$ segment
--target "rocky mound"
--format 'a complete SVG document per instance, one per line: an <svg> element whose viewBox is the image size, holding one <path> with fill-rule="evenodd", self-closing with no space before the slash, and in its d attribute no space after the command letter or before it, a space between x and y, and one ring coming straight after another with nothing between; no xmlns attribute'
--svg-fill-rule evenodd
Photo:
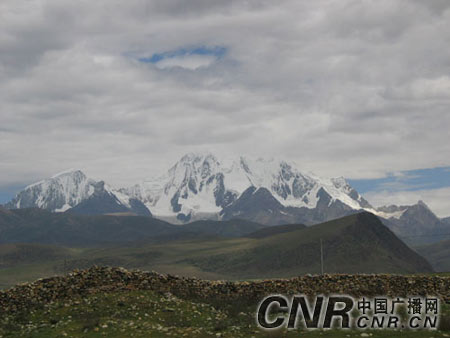
<svg viewBox="0 0 450 338"><path fill-rule="evenodd" d="M210 281L191 278L185 278L153 272L129 271L122 268L98 267L93 267L87 270L75 271L67 275L38 280L32 283L22 284L5 291L0 291L0 312L11 313L78 296L86 296L101 292L128 290L150 290L163 293L169 292L175 295L207 300L222 300L231 301L235 299L240 301L257 302L267 294L276 293L289 294L300 293L313 295L318 294L341 293L356 296L370 296L383 295L403 297L421 295L431 295L439 297L446 302L450 302L450 277L426 276L372 275L339 275L305 276L290 279L268 280L245 282Z"/></svg>

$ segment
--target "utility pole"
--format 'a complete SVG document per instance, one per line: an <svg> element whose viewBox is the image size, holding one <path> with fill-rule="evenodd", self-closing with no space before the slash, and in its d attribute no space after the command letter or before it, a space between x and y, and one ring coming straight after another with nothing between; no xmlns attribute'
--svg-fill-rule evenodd
<svg viewBox="0 0 450 338"><path fill-rule="evenodd" d="M321 261L321 275L325 274L324 273L323 258L323 245L322 238L320 238L320 251L321 257L320 255Z"/></svg>

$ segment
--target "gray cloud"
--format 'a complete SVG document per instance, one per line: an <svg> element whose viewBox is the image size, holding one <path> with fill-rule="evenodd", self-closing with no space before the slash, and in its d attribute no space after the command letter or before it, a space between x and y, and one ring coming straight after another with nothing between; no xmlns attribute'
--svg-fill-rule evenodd
<svg viewBox="0 0 450 338"><path fill-rule="evenodd" d="M0 186L26 183L70 167L80 167L92 176L105 179L117 185L127 185L165 169L182 154L188 151L207 149L221 153L244 153L292 158L304 169L331 176L343 175L354 178L383 176L386 172L450 165L449 116L450 36L450 11L448 1L356 1L352 0L284 1L275 3L266 1L94 1L45 1L5 0L0 4L0 153ZM189 67L163 67L138 61L138 57L150 57L154 54L202 46L227 48L224 56L198 67L189 60Z"/></svg>

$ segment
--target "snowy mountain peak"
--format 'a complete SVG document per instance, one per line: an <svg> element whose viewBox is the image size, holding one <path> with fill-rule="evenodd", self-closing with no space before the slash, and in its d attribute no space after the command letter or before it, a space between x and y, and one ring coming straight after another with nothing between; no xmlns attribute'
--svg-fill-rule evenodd
<svg viewBox="0 0 450 338"><path fill-rule="evenodd" d="M420 200L419 200L416 205L423 207L429 210L430 210L430 209L426 203L424 201Z"/></svg>
<svg viewBox="0 0 450 338"><path fill-rule="evenodd" d="M98 206L98 196L102 196L102 199L109 198L112 202L109 210L130 210L137 206L142 209L135 201L132 201L130 197L114 190L103 181L96 181L87 177L80 169L71 169L59 173L51 177L32 184L28 186L16 195L14 199L5 206L10 209L35 207L44 209L55 212L63 212L90 201L89 208L91 208L91 204L96 203Z"/></svg>
<svg viewBox="0 0 450 338"><path fill-rule="evenodd" d="M87 177L81 170L71 169L31 185L18 194L15 199L8 204L8 208L38 207L53 211L65 211L72 208L81 212L92 212L94 204L98 210L140 210L141 215L147 209L157 217L172 221L177 219L183 222L194 219L211 218L221 218L224 210L236 210L232 206L245 192L250 190L263 191L265 195L269 194L273 197L263 201L279 206L281 214L289 212L286 208L317 210L336 206L335 210L356 210L373 208L348 183L343 177L333 178L323 178L310 173L302 173L295 163L273 158L268 159L239 156L231 158L220 157L208 152L201 153L189 153L183 156L162 176L145 180L129 188L115 190L102 181L96 181ZM261 194L257 194L260 202ZM263 208L260 204L255 208ZM246 203L260 203L256 201Z"/></svg>
<svg viewBox="0 0 450 338"><path fill-rule="evenodd" d="M215 155L209 152L190 152L181 157L181 159L176 163L188 163L201 162L205 160L210 161L217 161L217 159Z"/></svg>
<svg viewBox="0 0 450 338"><path fill-rule="evenodd" d="M395 205L390 205L378 207L373 213L377 215L386 219L399 219L406 213L411 212L411 210L419 210L423 212L434 214L428 206L420 199L416 204L412 205L403 205L399 206Z"/></svg>
<svg viewBox="0 0 450 338"><path fill-rule="evenodd" d="M265 188L285 207L306 208L312 209L317 207L321 190L330 196L329 204L338 200L352 209L372 208L368 202L363 199L347 182L343 177L328 179L319 177L312 174L304 174L298 170L295 164L283 160L275 159L254 158L246 156L241 156L233 158L219 158L211 153L188 153L170 168L166 174L157 179L148 179L133 187L120 191L142 201L157 217L165 218L192 219L194 215L205 214L218 215L223 209L238 199L240 195L250 187Z"/></svg>
<svg viewBox="0 0 450 338"><path fill-rule="evenodd" d="M71 168L66 170L65 170L54 175L50 178L55 178L63 176L82 176L86 177L86 175L81 171L83 170Z"/></svg>
<svg viewBox="0 0 450 338"><path fill-rule="evenodd" d="M204 178L209 176L216 172L220 164L215 156L211 154L204 154L206 155L190 153L181 158L181 160L174 165L168 172L172 179L172 184L182 184L182 182L189 178L195 179L198 176Z"/></svg>
<svg viewBox="0 0 450 338"><path fill-rule="evenodd" d="M54 175L49 178L33 183L25 187L25 190L29 189L35 186L39 186L47 183L52 180L59 180L64 178L69 180L73 179L75 180L82 181L87 179L86 175L80 170L78 169L69 169L62 172L60 172Z"/></svg>
<svg viewBox="0 0 450 338"><path fill-rule="evenodd" d="M90 196L95 190L96 181L88 178L81 170L68 170L28 186L22 191L18 193L16 197L7 206L13 208L37 207L53 211L64 211L71 208Z"/></svg>

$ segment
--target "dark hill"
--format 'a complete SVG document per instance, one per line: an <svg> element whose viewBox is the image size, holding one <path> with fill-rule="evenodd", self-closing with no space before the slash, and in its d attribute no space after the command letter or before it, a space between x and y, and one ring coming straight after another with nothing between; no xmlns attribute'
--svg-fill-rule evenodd
<svg viewBox="0 0 450 338"><path fill-rule="evenodd" d="M324 272L330 273L415 273L432 271L430 264L400 240L372 214L363 213L309 227L298 225L289 225L263 229L257 224L240 220L232 220L224 222L195 222L184 225L173 225L147 217L131 216L77 216L66 214L56 214L36 209L14 210L9 216L19 220L16 225L0 228L0 243L27 242L27 245L3 246L9 250L0 253L0 258L6 267L14 263L14 270L0 269L0 285L8 286L17 282L50 275L67 269L84 268L94 265L120 266L209 279L238 279L291 277L309 273L314 274L320 273L320 242L322 238L324 257ZM73 249L59 248L55 246L69 246ZM33 244L48 244L45 246L37 246Z"/></svg>
<svg viewBox="0 0 450 338"><path fill-rule="evenodd" d="M197 233L209 235L214 235L224 237L240 237L267 227L258 223L240 219L231 219L233 220L213 222L204 220L200 221L196 221L182 226L185 230Z"/></svg>
<svg viewBox="0 0 450 338"><path fill-rule="evenodd" d="M300 230L306 228L306 226L302 224L288 224L284 225L272 226L258 230L247 235L244 237L253 238L263 238L273 236L275 235L293 231Z"/></svg>
<svg viewBox="0 0 450 338"><path fill-rule="evenodd" d="M15 213L12 211L1 206L0 207L0 232L2 229L6 229L20 223L21 221L20 217Z"/></svg>
<svg viewBox="0 0 450 338"><path fill-rule="evenodd" d="M443 240L443 241L436 243L420 246L416 248L416 251L428 260L436 271L445 272L450 272L450 240Z"/></svg>
<svg viewBox="0 0 450 338"><path fill-rule="evenodd" d="M91 216L84 216L65 213L52 213L45 210L34 208L26 209L0 210L0 244L17 242L28 243L37 243L68 246L89 246L112 243L122 243L127 242L171 239L175 237L179 239L207 236L232 237L239 237L262 228L263 226L249 221L233 220L225 222L215 221L200 221L185 225L175 225L154 218L141 216L109 216L105 215Z"/></svg>
<svg viewBox="0 0 450 338"><path fill-rule="evenodd" d="M242 250L205 257L200 257L190 262L205 270L230 275L238 275L242 277L252 278L260 276L289 276L320 272L320 239L323 243L325 272L330 273L406 273L429 272L434 271L429 263L406 245L399 239L374 215L367 213L362 213L298 230L262 238Z"/></svg>

